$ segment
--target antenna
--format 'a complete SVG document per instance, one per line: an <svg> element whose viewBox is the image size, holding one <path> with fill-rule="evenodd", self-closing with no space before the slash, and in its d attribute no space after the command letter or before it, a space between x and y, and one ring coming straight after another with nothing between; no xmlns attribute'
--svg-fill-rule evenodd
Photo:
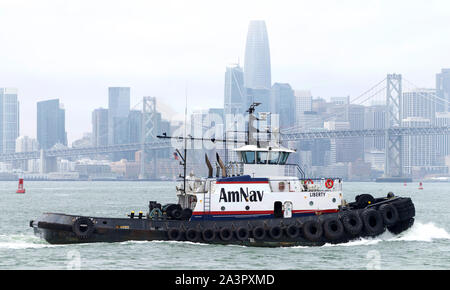
<svg viewBox="0 0 450 290"><path fill-rule="evenodd" d="M183 168L184 172L183 177L183 191L185 195L186 193L186 183L187 163L187 137L186 139L187 133L187 93L188 87L187 82L186 80L185 93L185 122L184 143L184 163Z"/></svg>

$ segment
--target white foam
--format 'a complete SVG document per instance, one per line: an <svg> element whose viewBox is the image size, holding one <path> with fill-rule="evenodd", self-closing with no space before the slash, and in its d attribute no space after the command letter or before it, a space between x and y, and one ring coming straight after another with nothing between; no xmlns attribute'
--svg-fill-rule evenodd
<svg viewBox="0 0 450 290"><path fill-rule="evenodd" d="M437 226L431 222L424 224L420 222L416 222L410 229L396 237L394 237L394 240L403 241L415 241L432 242L433 240L444 239L450 239L450 234L444 229Z"/></svg>
<svg viewBox="0 0 450 290"><path fill-rule="evenodd" d="M425 224L416 221L412 227L406 231L398 235L395 235L387 231L381 235L376 237L358 238L349 242L340 244L326 244L322 247L339 246L368 246L377 244L381 242L388 241L411 241L432 242L433 240L444 239L450 239L450 235L445 229L438 227L431 222Z"/></svg>
<svg viewBox="0 0 450 290"><path fill-rule="evenodd" d="M0 249L21 249L36 248L40 248L55 247L55 245L51 245L44 242L40 239L38 237L27 235L0 235Z"/></svg>

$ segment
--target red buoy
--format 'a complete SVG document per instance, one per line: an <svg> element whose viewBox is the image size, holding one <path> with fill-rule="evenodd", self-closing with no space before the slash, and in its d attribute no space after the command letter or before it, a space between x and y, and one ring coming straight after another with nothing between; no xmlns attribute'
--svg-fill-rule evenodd
<svg viewBox="0 0 450 290"><path fill-rule="evenodd" d="M417 189L422 190L423 190L422 182L419 183L419 188Z"/></svg>
<svg viewBox="0 0 450 290"><path fill-rule="evenodd" d="M20 178L19 181L18 188L16 192L17 193L25 193L25 190L23 186L23 178Z"/></svg>

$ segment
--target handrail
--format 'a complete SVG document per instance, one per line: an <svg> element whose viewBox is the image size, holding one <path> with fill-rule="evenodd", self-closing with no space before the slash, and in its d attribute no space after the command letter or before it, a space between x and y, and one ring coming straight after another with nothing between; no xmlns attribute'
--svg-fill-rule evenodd
<svg viewBox="0 0 450 290"><path fill-rule="evenodd" d="M303 178L304 180L305 176L305 173L300 166L301 165L295 164L284 164L290 166L295 166L299 172L301 176L301 178Z"/></svg>

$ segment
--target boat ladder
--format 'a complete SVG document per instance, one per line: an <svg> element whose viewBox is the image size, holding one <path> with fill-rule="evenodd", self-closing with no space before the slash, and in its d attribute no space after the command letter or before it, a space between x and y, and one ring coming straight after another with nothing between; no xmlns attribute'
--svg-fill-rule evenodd
<svg viewBox="0 0 450 290"><path fill-rule="evenodd" d="M204 212L209 212L210 210L210 204L211 196L211 192L207 192L206 194L205 192L204 199Z"/></svg>

